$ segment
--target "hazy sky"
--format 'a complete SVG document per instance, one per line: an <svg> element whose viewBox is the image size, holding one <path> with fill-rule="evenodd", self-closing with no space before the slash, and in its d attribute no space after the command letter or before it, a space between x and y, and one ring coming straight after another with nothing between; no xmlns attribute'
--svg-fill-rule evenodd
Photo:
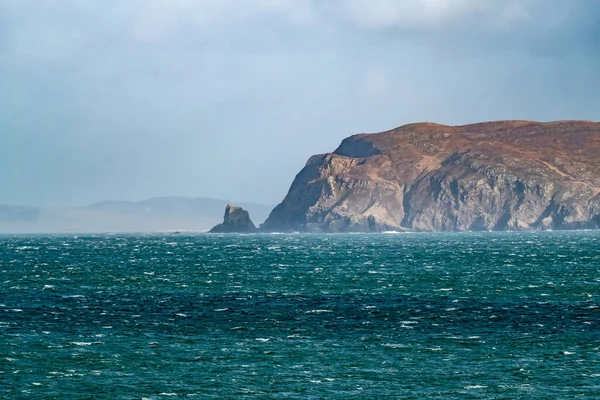
<svg viewBox="0 0 600 400"><path fill-rule="evenodd" d="M202 196L276 204L283 198L294 177L311 154L332 151L344 137L361 132L375 132L418 121L458 124L497 119L600 119L600 1L589 0L0 0L0 204L75 205L106 199L136 200L162 195Z"/></svg>

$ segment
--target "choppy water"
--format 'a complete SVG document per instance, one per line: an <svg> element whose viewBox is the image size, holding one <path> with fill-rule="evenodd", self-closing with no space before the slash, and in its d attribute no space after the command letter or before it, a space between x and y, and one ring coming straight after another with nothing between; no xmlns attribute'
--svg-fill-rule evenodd
<svg viewBox="0 0 600 400"><path fill-rule="evenodd" d="M402 398L413 399L600 398L600 232L552 232L546 233L416 234L380 235L192 235L0 237L0 398L103 398L150 399L169 398Z"/></svg>

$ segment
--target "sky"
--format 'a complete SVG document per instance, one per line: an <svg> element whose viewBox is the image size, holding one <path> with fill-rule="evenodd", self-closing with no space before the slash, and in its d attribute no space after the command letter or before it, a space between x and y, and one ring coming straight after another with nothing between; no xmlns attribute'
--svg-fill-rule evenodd
<svg viewBox="0 0 600 400"><path fill-rule="evenodd" d="M333 151L343 138L357 133L382 131L412 122L429 121L453 125L491 120L520 119L547 121L565 119L600 120L600 0L54 0L0 0L0 204L51 206L83 205L107 199L140 200L156 196L197 196L275 204L283 199L292 181L311 155Z"/></svg>

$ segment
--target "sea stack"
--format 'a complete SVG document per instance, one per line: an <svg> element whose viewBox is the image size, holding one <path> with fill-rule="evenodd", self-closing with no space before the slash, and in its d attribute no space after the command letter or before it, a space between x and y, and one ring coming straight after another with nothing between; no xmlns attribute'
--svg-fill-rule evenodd
<svg viewBox="0 0 600 400"><path fill-rule="evenodd" d="M222 224L217 225L210 230L211 233L248 233L256 231L256 227L251 220L248 212L239 207L236 207L229 204L225 208L224 220Z"/></svg>
<svg viewBox="0 0 600 400"><path fill-rule="evenodd" d="M432 123L411 124L378 134L361 134L346 138L334 152L312 156L296 177L285 199L273 211L260 229L267 231L349 232L375 232L387 230L441 231L534 230L561 229L598 229L600 225L600 123L585 121L560 121L548 123L529 121L498 121L460 126L449 126Z"/></svg>

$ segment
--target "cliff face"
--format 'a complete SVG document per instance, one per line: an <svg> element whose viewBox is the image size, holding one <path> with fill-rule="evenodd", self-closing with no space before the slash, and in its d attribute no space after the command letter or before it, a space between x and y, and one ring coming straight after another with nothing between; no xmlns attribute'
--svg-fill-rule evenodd
<svg viewBox="0 0 600 400"><path fill-rule="evenodd" d="M225 211L223 223L215 226L209 231L212 233L246 233L253 232L257 229L249 217L249 213L241 208L233 206L228 204Z"/></svg>
<svg viewBox="0 0 600 400"><path fill-rule="evenodd" d="M392 230L444 231L600 228L600 123L580 121L563 121L548 123L524 121L501 121L453 127L429 123L406 125L384 133L355 135L344 140L335 152L311 157L295 179L285 199L272 212L261 228L270 231L361 232Z"/></svg>

